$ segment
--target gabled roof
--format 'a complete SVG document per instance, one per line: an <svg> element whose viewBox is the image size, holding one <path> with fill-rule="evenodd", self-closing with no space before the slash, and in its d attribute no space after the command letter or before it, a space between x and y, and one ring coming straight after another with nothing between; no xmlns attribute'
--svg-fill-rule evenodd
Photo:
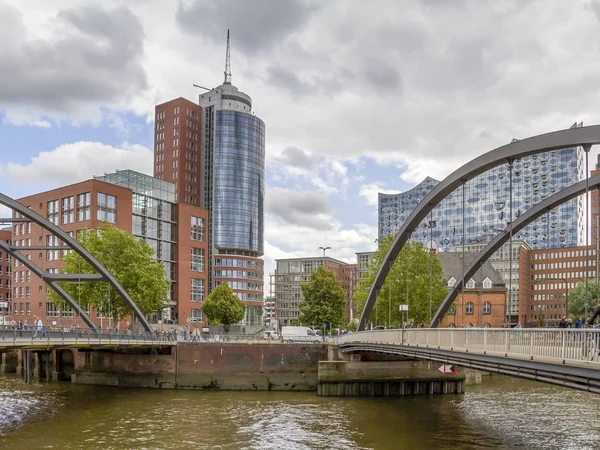
<svg viewBox="0 0 600 450"><path fill-rule="evenodd" d="M442 252L437 254L442 264L445 278L449 279L453 277L457 280L461 278L463 271L462 252ZM475 281L476 285L481 285L486 278L489 278L493 286L504 286L505 284L501 275L488 260L482 266L471 278ZM465 253L465 268L469 266L469 264L474 258L477 255L473 253Z"/></svg>

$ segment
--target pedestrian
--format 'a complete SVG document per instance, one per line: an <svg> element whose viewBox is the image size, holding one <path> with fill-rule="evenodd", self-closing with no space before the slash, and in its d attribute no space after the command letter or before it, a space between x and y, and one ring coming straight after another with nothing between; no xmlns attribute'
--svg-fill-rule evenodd
<svg viewBox="0 0 600 450"><path fill-rule="evenodd" d="M41 320L38 316L34 316L33 331L33 337L34 339L38 337L41 339L42 337L42 329L43 325Z"/></svg>
<svg viewBox="0 0 600 450"><path fill-rule="evenodd" d="M558 328L569 328L569 324L566 316L563 316L559 323Z"/></svg>
<svg viewBox="0 0 600 450"><path fill-rule="evenodd" d="M583 323L582 316L579 316L575 322L574 324L574 328L581 328L583 327Z"/></svg>

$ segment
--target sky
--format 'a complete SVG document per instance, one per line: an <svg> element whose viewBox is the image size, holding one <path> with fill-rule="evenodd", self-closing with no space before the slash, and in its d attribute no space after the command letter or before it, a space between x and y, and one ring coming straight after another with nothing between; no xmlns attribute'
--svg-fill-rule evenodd
<svg viewBox="0 0 600 450"><path fill-rule="evenodd" d="M152 174L153 106L181 96L196 102L199 91L192 84L213 87L223 83L226 31L230 28L232 83L252 97L254 110L266 125L265 271L272 272L275 258L321 255L320 246L331 246L327 256L355 263L355 252L373 250L377 233L377 192L405 192L429 175L440 180L472 158L519 138L570 127L575 121L588 125L600 123L600 0L498 0L490 3L477 0L101 0L0 0L0 155L0 192L16 198L126 168ZM593 149L590 166L594 165L598 151Z"/></svg>

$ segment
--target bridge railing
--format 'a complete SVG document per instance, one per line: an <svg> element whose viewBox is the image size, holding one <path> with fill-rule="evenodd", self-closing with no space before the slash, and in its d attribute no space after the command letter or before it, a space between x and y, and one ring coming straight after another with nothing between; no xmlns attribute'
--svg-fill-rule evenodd
<svg viewBox="0 0 600 450"><path fill-rule="evenodd" d="M600 362L599 352L600 348L600 329L509 329L431 329L379 330L345 334L335 338L335 343L377 343L413 347L436 348L459 352L466 352L495 355L518 358L547 358L565 361Z"/></svg>

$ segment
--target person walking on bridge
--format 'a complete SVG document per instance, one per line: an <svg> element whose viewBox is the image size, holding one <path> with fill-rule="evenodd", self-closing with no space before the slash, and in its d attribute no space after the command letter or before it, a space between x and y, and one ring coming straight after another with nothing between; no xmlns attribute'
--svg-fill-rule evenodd
<svg viewBox="0 0 600 450"><path fill-rule="evenodd" d="M37 316L34 316L33 331L33 337L34 339L38 337L42 338L42 329L43 327L41 319Z"/></svg>

